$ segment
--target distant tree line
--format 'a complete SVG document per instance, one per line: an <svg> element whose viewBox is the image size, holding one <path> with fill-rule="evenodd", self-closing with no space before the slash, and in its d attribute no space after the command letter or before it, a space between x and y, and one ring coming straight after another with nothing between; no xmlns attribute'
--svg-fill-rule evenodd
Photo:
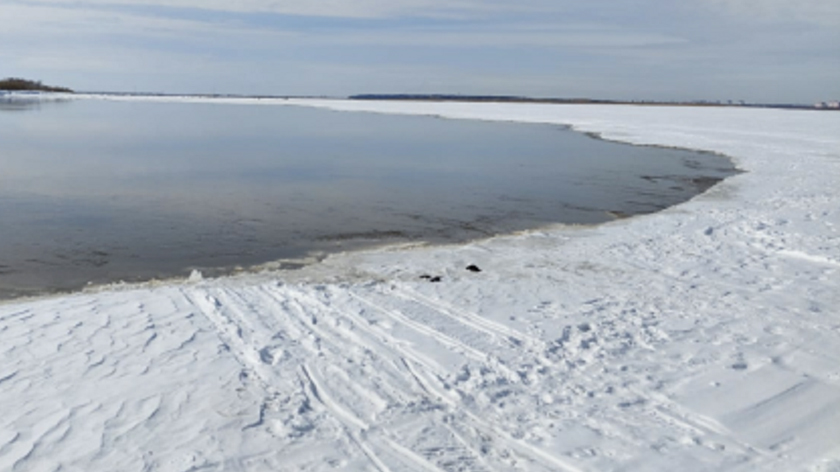
<svg viewBox="0 0 840 472"><path fill-rule="evenodd" d="M40 81L33 81L20 78L8 78L0 80L0 90L11 91L35 91L58 92L72 93L73 91L69 88L50 86L42 84Z"/></svg>
<svg viewBox="0 0 840 472"><path fill-rule="evenodd" d="M542 103L618 103L618 102L607 100L599 100L584 98L573 98L569 99L553 98L535 98L519 96L499 95L471 95L449 94L361 94L359 95L353 95L347 98L354 100L393 100L416 101L449 101L472 102L509 102Z"/></svg>
<svg viewBox="0 0 840 472"><path fill-rule="evenodd" d="M749 104L743 101L729 101L725 102L700 100L682 101L619 100L580 98L538 98L503 95L469 95L447 94L361 94L348 96L352 100L385 100L408 101L429 101L486 102L542 103L551 104L593 104L670 106L717 107L743 107L764 108L813 109L813 105L791 104ZM823 109L840 109L840 106L824 106Z"/></svg>

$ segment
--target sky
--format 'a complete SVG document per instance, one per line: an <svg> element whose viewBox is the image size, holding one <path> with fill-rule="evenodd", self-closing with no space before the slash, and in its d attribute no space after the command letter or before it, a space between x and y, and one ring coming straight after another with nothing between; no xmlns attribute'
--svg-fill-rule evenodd
<svg viewBox="0 0 840 472"><path fill-rule="evenodd" d="M806 103L840 99L840 0L523 0L239 0L76 0L18 1L0 0L0 77L22 77L85 91L343 96L364 93L420 93L485 94L627 100L689 100Z"/></svg>

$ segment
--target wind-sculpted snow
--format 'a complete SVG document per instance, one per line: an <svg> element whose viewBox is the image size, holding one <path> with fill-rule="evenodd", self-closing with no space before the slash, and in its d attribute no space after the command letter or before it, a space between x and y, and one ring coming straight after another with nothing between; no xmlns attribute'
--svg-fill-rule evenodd
<svg viewBox="0 0 840 472"><path fill-rule="evenodd" d="M745 172L689 202L657 214L623 220L596 227L558 227L448 247L407 247L338 255L302 270L155 286L117 287L76 295L0 304L0 470L26 471L349 470L471 470L586 471L623 470L837 470L840 466L840 247L838 207L840 157L840 115L815 112L645 107L295 101L297 105L468 118L558 123L632 143L696 148L729 154ZM438 284L419 277L425 274L442 277ZM464 270L475 263L481 272Z"/></svg>

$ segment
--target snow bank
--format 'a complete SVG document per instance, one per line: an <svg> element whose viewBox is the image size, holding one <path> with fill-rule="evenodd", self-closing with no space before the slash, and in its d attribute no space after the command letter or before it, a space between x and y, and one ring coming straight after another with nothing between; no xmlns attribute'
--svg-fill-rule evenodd
<svg viewBox="0 0 840 472"><path fill-rule="evenodd" d="M840 113L739 109L277 100L281 103L333 109L565 124L623 142L695 148L728 154L746 171L693 200L663 212L589 228L554 228L456 246L396 249L338 255L301 271L108 290L0 305L0 470L536 470L837 470L840 466L840 241L839 233ZM437 284L420 275L441 276ZM482 272L464 270L472 263Z"/></svg>

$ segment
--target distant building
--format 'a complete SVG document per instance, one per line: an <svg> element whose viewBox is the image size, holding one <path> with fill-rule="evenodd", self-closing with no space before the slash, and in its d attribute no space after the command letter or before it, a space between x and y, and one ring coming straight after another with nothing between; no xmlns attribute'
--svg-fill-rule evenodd
<svg viewBox="0 0 840 472"><path fill-rule="evenodd" d="M819 102L814 105L815 108L822 109L840 109L840 101L827 101L825 102Z"/></svg>

